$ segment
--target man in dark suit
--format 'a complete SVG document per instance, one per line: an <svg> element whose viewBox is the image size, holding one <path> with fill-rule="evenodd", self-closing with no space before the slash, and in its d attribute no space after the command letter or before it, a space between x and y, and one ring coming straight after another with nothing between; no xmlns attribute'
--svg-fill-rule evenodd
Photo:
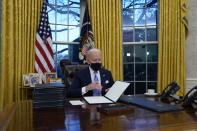
<svg viewBox="0 0 197 131"><path fill-rule="evenodd" d="M74 78L71 85L70 89L68 90L67 97L74 97L91 96L95 96L104 95L113 84L114 83L113 78L111 72L101 67L101 59L102 61L101 55L101 51L97 49L91 49L87 52L86 57L87 62L89 65L89 67L78 71L75 73Z"/></svg>

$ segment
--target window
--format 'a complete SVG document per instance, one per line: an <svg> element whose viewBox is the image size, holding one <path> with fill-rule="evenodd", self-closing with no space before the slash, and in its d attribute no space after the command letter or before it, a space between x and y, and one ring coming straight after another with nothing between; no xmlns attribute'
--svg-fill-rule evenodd
<svg viewBox="0 0 197 131"><path fill-rule="evenodd" d="M142 94L146 92L148 88L156 89L157 81L157 73L158 51L157 28L157 0L122 0L122 21L123 43L123 65L124 77L124 81L127 81L131 83L127 90L126 89L125 94Z"/></svg>
<svg viewBox="0 0 197 131"><path fill-rule="evenodd" d="M74 63L79 61L78 55L79 51L79 47L80 27L80 0L48 0L48 9L49 21L52 32L53 46L55 65L55 69L58 73L58 77L63 77L61 71L60 64L60 60L65 59L69 59Z"/></svg>

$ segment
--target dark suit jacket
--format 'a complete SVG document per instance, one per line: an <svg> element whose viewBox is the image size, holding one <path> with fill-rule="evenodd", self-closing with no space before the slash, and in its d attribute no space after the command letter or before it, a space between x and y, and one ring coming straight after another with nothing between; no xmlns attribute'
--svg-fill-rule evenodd
<svg viewBox="0 0 197 131"><path fill-rule="evenodd" d="M86 86L91 83L92 83L91 78L89 67L84 69L83 69L76 72L74 76L74 78L72 82L71 86L68 91L67 96L68 97L82 97L82 91L81 93L82 87ZM111 72L102 68L102 69L98 70L100 71L101 82L102 88L103 86L102 91L102 95L106 94L105 93L105 91L108 87L109 89L113 84L114 83L113 78ZM92 96L93 92L92 91L88 91L84 96Z"/></svg>

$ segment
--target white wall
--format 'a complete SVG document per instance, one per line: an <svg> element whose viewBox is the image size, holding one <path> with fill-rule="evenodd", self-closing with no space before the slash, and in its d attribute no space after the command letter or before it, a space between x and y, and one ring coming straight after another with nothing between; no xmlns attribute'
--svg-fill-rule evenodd
<svg viewBox="0 0 197 131"><path fill-rule="evenodd" d="M187 80L186 82L186 86L188 90L192 88L195 85L197 85L197 0L189 0L188 7L189 12L188 13L189 30L189 34L186 43L186 76Z"/></svg>

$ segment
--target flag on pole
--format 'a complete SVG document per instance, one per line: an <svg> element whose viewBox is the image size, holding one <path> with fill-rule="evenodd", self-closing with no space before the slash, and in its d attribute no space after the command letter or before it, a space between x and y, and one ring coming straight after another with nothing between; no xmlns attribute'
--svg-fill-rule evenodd
<svg viewBox="0 0 197 131"><path fill-rule="evenodd" d="M89 14L87 5L84 12L83 20L82 25L82 26L80 34L80 46L79 59L85 61L85 57L86 53L89 49L94 48L94 38L92 30L92 26L91 26Z"/></svg>
<svg viewBox="0 0 197 131"><path fill-rule="evenodd" d="M40 21L39 26L37 30L36 36L35 49L35 72L37 73L54 72L54 59L52 47L52 39L51 30L49 24L47 10L47 1L45 0L43 0L43 3L40 16Z"/></svg>

